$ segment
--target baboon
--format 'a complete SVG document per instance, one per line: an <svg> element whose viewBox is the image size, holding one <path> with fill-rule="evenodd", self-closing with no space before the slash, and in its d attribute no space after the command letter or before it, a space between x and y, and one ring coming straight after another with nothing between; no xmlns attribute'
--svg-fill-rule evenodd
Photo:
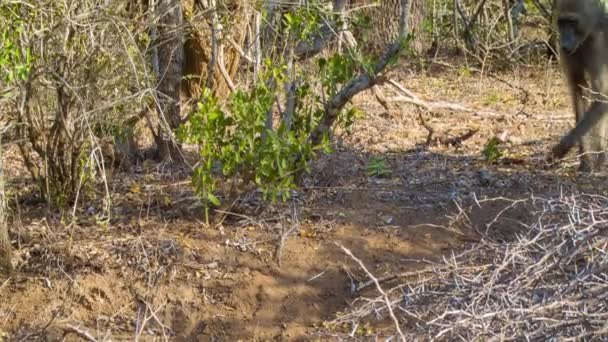
<svg viewBox="0 0 608 342"><path fill-rule="evenodd" d="M554 4L556 25L559 35L559 48L561 64L568 83L577 125L563 137L558 144L553 147L550 159L560 159L578 142L581 155L579 170L587 172L599 168L605 161L606 157L604 152L608 146L608 117L604 117L608 109L608 55L608 31L605 0L555 0Z"/></svg>

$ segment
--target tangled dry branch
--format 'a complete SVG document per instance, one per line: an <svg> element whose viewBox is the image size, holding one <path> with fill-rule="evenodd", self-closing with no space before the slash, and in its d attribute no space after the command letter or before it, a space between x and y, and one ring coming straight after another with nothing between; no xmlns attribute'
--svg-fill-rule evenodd
<svg viewBox="0 0 608 342"><path fill-rule="evenodd" d="M543 199L534 197L516 204L534 207L536 214L535 223L525 226L525 230L510 242L495 242L489 236L460 254L455 254L424 269L386 280L384 286L388 288L388 282L400 282L385 291L391 299L392 310L397 316L407 339L438 340L495 341L525 340L530 341L545 340L549 337L563 341L608 339L608 198L596 195L573 195L554 199ZM367 318L385 318L388 313L385 297L379 296L371 299L362 297L355 302L353 311L336 319L333 323L358 323Z"/></svg>

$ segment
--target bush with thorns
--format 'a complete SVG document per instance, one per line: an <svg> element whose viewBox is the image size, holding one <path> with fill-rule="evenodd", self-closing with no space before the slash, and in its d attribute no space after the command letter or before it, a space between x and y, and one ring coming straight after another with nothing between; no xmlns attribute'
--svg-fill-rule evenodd
<svg viewBox="0 0 608 342"><path fill-rule="evenodd" d="M595 195L574 195L555 199L532 198L513 202L512 207L524 205L534 208L536 222L525 227L512 241L498 242L487 236L461 253L452 255L421 270L381 279L375 279L357 288L361 290L373 284L385 295L374 298L358 298L353 305L353 310L331 322L333 326L348 326L351 333L362 330L355 328L365 321L374 322L391 315L403 339L480 341L545 340L549 337L562 340L594 340L608 337L608 198Z"/></svg>

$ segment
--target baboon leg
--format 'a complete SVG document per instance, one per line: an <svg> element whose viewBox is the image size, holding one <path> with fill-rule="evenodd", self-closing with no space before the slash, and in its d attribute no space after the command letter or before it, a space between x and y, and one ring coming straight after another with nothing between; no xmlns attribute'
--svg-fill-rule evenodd
<svg viewBox="0 0 608 342"><path fill-rule="evenodd" d="M607 104L600 102L594 102L591 106L590 110L582 116L582 118L572 130L560 140L559 144L553 148L553 155L561 159L575 143L583 138L584 145L583 149L586 153L588 150L587 142L589 137L583 137L589 134L596 125L602 120L607 108ZM591 161L588 155L581 156L581 169L588 167L593 167L590 163Z"/></svg>
<svg viewBox="0 0 608 342"><path fill-rule="evenodd" d="M586 173L592 172L594 168L596 158L593 152L595 146L593 142L594 137L592 136L595 132L595 128L591 127L591 132L584 136L580 136L578 140L578 151L579 161L580 161L578 170L581 172Z"/></svg>
<svg viewBox="0 0 608 342"><path fill-rule="evenodd" d="M608 113L605 112L601 114L599 119L590 132L587 137L588 147L587 152L590 153L590 158L593 164L593 171L599 171L607 166L608 136Z"/></svg>
<svg viewBox="0 0 608 342"><path fill-rule="evenodd" d="M598 144L598 148L601 152L599 155L598 163L601 168L605 168L608 164L608 113L604 113L603 117L598 128L598 139L597 137Z"/></svg>
<svg viewBox="0 0 608 342"><path fill-rule="evenodd" d="M594 146L592 143L594 138L588 135L579 136L578 143L578 151L579 165L578 169L580 172L587 173L591 172L594 168L595 162L595 156L593 153Z"/></svg>
<svg viewBox="0 0 608 342"><path fill-rule="evenodd" d="M606 159L606 153L608 145L608 118L607 116L608 106L606 102L608 94L608 72L602 60L608 54L607 45L596 42L593 55L589 57L588 63L590 63L589 72L593 75L591 83L591 87L594 91L589 96L592 100L594 104L601 103L600 108L597 113L598 117L596 122L587 136L587 146L586 150L590 155L593 171L599 171L605 167Z"/></svg>
<svg viewBox="0 0 608 342"><path fill-rule="evenodd" d="M594 127L589 135L589 151L591 154L591 159L593 163L593 170L598 171L606 166L606 151L608 146L607 142L608 126L608 117L604 114L598 123Z"/></svg>
<svg viewBox="0 0 608 342"><path fill-rule="evenodd" d="M570 58L566 65L566 69L567 79L571 96L571 99L575 114L576 125L578 125L585 113L587 102L583 96L583 89L587 87L587 83L585 79L584 70L579 59ZM592 162L588 153L587 138L582 136L578 139L578 146L580 162L579 169L580 171L587 172L591 170L592 166Z"/></svg>

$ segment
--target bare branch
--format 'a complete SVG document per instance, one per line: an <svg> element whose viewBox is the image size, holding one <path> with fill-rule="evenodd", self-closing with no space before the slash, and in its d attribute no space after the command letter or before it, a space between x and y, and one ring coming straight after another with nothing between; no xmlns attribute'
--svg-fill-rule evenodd
<svg viewBox="0 0 608 342"><path fill-rule="evenodd" d="M336 34L336 28L331 26L335 24L332 22L326 22L319 32L311 42L300 41L294 50L294 55L296 60L304 60L312 57L324 50L326 46L327 46L338 38ZM344 10L348 1L346 0L334 0L333 9L334 13L342 13Z"/></svg>
<svg viewBox="0 0 608 342"><path fill-rule="evenodd" d="M0 132L0 270L4 270L10 274L12 270L11 255L12 257L12 249L8 232L7 210L3 170L3 153L2 140L3 128Z"/></svg>
<svg viewBox="0 0 608 342"><path fill-rule="evenodd" d="M311 139L314 144L318 144L321 140L324 134L328 133L341 109L355 96L359 93L368 89L375 85L385 81L385 78L381 75L389 63L396 58L405 45L405 40L408 34L408 24L410 0L400 0L401 7L399 30L399 34L396 40L383 55L374 67L372 73L367 73L361 74L350 81L332 98L328 102L325 107L325 114L320 124L312 135Z"/></svg>
<svg viewBox="0 0 608 342"><path fill-rule="evenodd" d="M375 284L376 288L382 296L389 312L389 314L393 321L396 329L402 341L407 341L401 329L399 321L395 315L392 308L394 306L386 293L382 288L378 280L367 268L363 262L359 259L348 249L340 244L336 243L343 251L359 265Z"/></svg>

